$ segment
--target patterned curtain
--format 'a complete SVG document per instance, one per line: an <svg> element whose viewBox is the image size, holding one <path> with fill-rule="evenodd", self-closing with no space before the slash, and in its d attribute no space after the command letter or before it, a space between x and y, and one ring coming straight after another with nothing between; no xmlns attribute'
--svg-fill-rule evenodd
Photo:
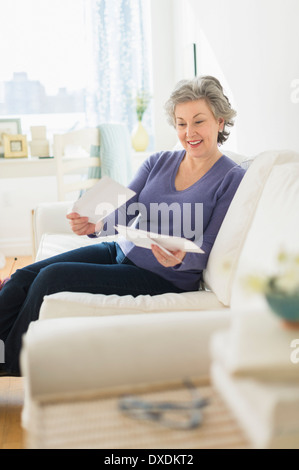
<svg viewBox="0 0 299 470"><path fill-rule="evenodd" d="M95 77L93 91L89 98L89 110L98 124L106 122L117 122L125 123L131 133L137 121L135 106L135 98L138 90L143 90L151 94L152 90L150 48L150 25L149 0L90 0L94 56L94 73ZM144 115L143 123L152 137L152 108L151 103ZM153 146L153 137L149 147Z"/></svg>

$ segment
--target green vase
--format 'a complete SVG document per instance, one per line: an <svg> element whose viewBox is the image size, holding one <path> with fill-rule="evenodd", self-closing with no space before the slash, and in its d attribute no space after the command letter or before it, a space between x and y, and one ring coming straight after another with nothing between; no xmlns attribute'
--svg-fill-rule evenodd
<svg viewBox="0 0 299 470"><path fill-rule="evenodd" d="M142 152L146 150L149 144L149 138L148 134L146 130L143 126L141 121L139 121L137 125L134 129L132 135L132 145L135 151L138 152Z"/></svg>

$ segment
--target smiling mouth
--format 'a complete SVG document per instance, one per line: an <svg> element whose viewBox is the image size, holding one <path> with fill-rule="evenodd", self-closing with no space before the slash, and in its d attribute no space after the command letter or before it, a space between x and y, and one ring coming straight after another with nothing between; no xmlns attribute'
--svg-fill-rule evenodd
<svg viewBox="0 0 299 470"><path fill-rule="evenodd" d="M192 147L196 147L200 145L202 141L203 140L200 140L196 141L189 141L187 142L189 146L190 145Z"/></svg>

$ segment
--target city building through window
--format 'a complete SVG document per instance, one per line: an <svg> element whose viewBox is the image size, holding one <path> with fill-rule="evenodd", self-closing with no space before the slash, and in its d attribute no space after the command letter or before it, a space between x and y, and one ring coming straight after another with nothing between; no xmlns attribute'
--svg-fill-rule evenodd
<svg viewBox="0 0 299 470"><path fill-rule="evenodd" d="M6 118L21 118L22 133L30 135L30 126L46 125L50 139L53 134L104 122L118 121L127 123L130 132L136 121L134 96L140 89L150 92L151 88L149 37L149 0L10 0L1 3L2 24L0 30L0 44L6 47L1 47L0 90L0 120ZM151 127L151 112L149 108L146 118L149 131Z"/></svg>

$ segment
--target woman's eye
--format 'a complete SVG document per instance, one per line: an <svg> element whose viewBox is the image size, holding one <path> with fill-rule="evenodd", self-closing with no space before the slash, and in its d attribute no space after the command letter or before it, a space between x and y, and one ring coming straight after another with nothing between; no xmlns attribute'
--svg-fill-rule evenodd
<svg viewBox="0 0 299 470"><path fill-rule="evenodd" d="M200 124L204 121L197 121L196 124Z"/></svg>

